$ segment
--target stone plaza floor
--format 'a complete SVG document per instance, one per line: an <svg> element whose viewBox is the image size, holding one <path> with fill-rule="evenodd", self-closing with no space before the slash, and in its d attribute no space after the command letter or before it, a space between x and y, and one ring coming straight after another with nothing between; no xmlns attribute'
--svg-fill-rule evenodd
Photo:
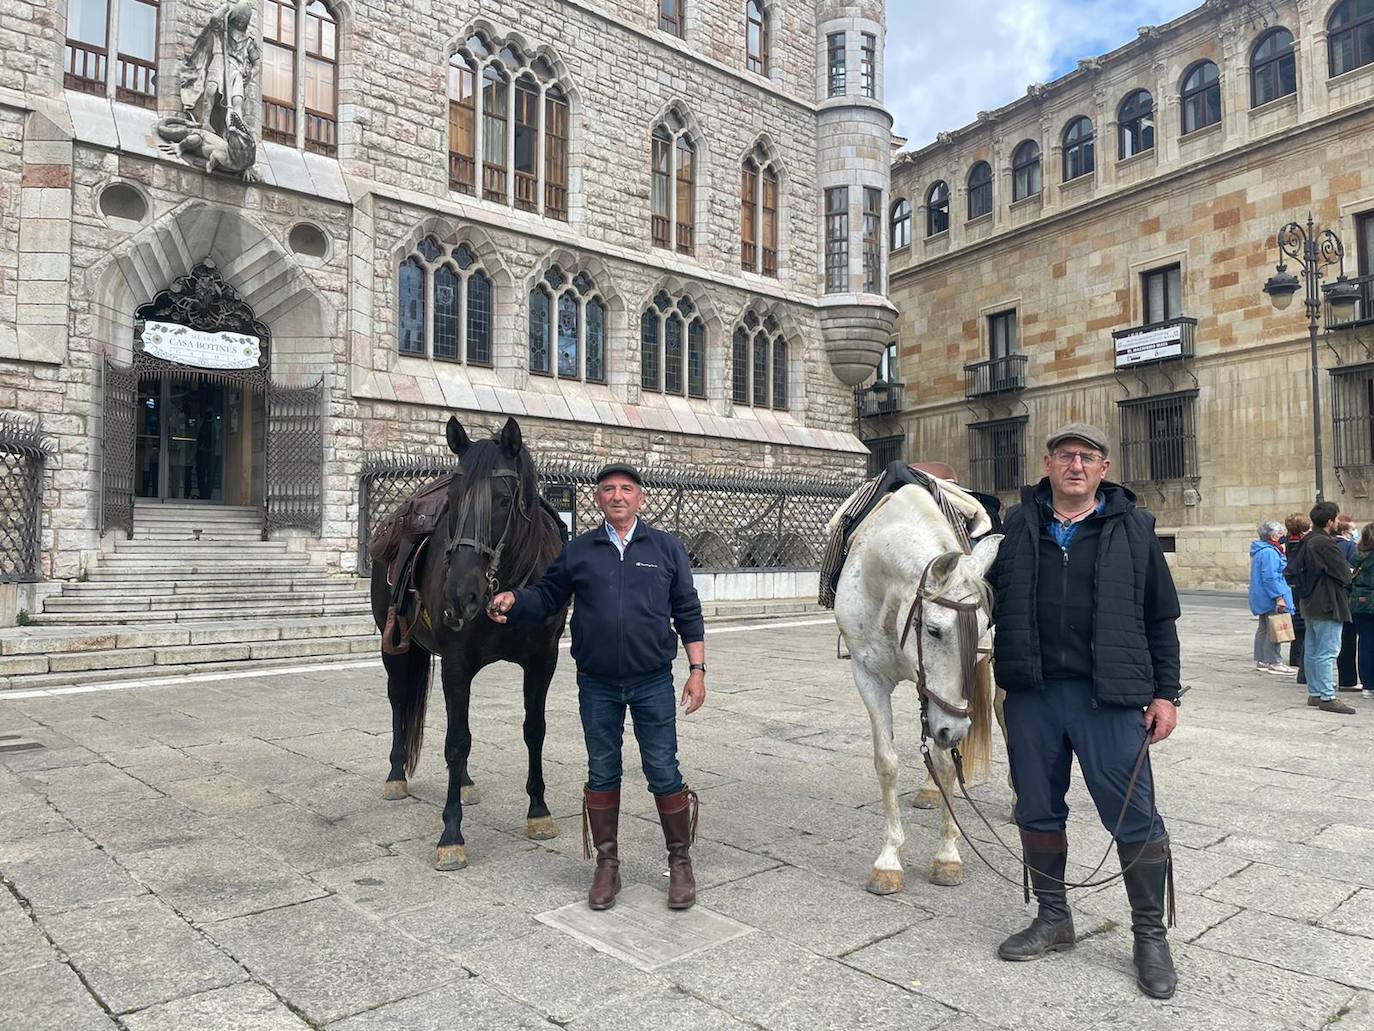
<svg viewBox="0 0 1374 1031"><path fill-rule="evenodd" d="M883 833L867 723L830 625L807 618L712 633L707 707L679 723L684 771L702 798L695 861L701 893L692 923L660 907L666 882L660 833L630 739L621 841L627 896L609 915L577 910L590 878L578 823L584 756L567 653L550 694L546 776L561 836L545 843L525 840L519 682L512 666L488 669L475 684L473 773L485 797L465 813L470 868L444 875L431 869L443 790L443 708L435 688L425 752L408 800L383 802L389 717L380 662L35 696L0 695L0 1029L235 1031L554 1028L595 1029L864 1028L1203 1029L1374 1029L1374 702L1357 700L1353 718L1311 711L1293 681L1251 671L1252 618L1230 599L1190 597L1182 624L1186 696L1179 731L1152 754L1161 804L1175 847L1179 926L1171 935L1182 986L1168 1004L1141 998L1130 973L1129 912L1119 882L1075 898L1078 948L1032 964L999 963L995 945L1029 918L1019 891L990 875L964 847L966 883L951 889L926 882L939 814L906 807L906 891L879 899L862 888ZM1080 783L1071 797L1072 872L1088 873L1108 842ZM919 785L915 703L909 685L897 697L906 802ZM975 790L1012 841L1000 748L990 781ZM586 943L603 928L625 947L609 952ZM638 947L658 961L633 962Z"/></svg>

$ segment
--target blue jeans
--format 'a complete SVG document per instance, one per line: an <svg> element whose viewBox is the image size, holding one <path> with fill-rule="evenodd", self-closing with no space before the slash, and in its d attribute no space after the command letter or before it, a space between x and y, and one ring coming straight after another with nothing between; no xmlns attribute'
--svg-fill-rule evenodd
<svg viewBox="0 0 1374 1031"><path fill-rule="evenodd" d="M1066 797L1070 784L1072 760L1076 755L1082 775L1104 827L1112 832L1122 820L1116 840L1132 845L1163 838L1166 828L1155 808L1152 774L1148 754L1130 796L1130 806L1121 817L1134 764L1145 737L1145 721L1142 709L1093 704L1091 683L1079 680L1047 680L1042 691L1029 690L1008 693L1005 699L1006 738L1011 777L1016 794L1015 821L1022 830L1051 833L1064 831L1069 810Z"/></svg>
<svg viewBox="0 0 1374 1031"><path fill-rule="evenodd" d="M665 796L682 792L684 785L677 758L675 694L671 666L642 680L627 682L610 681L579 672L577 677L580 711L588 755L588 789L595 791L619 790L623 773L622 753L624 718L628 707L641 754L642 766L650 790L654 795Z"/></svg>
<svg viewBox="0 0 1374 1031"><path fill-rule="evenodd" d="M1309 619L1307 623L1304 650L1304 663L1309 695L1326 700L1334 699L1336 691L1334 677L1336 660L1340 650L1343 624L1339 620Z"/></svg>

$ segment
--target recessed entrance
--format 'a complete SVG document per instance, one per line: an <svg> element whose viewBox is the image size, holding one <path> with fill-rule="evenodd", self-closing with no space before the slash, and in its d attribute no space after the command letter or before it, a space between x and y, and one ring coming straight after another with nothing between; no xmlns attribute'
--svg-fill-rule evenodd
<svg viewBox="0 0 1374 1031"><path fill-rule="evenodd" d="M216 502L238 505L251 503L252 450L245 387L194 375L163 374L141 376L138 387L135 460L135 496L140 499Z"/></svg>

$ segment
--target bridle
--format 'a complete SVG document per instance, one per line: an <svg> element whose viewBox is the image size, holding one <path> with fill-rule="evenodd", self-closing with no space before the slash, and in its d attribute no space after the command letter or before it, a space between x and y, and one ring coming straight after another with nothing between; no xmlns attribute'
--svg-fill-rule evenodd
<svg viewBox="0 0 1374 1031"><path fill-rule="evenodd" d="M501 534L494 547L479 538L481 527L479 518L473 536L460 536L470 508L465 488L463 504L452 514L451 536L445 555L446 563L451 565L454 557L460 548L468 547L486 558L484 573L490 595L498 594L498 572L503 552L518 513L526 522L530 521L530 515L522 510L521 477L516 469L508 467L498 467L486 475L488 480L509 479L515 484L514 497ZM518 586L522 587L529 578L528 573ZM465 476L464 471L460 469L454 477Z"/></svg>
<svg viewBox="0 0 1374 1031"><path fill-rule="evenodd" d="M949 715L958 719L968 719L971 715L974 670L978 652L977 614L982 604L977 600L957 601L942 595L928 596L927 585L932 567L940 555L926 563L921 575L916 593L904 621L899 647L904 649L909 635L915 629L917 659L915 683L920 700L921 730L921 746L924 754L928 754L931 734L929 722L929 707L932 702ZM955 612L961 659L964 705L956 705L930 690L926 671L923 637L926 602Z"/></svg>

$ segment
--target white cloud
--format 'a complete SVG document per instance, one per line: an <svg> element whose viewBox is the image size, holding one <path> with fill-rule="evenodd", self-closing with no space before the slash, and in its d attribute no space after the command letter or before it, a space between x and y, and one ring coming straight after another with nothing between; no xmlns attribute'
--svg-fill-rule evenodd
<svg viewBox="0 0 1374 1031"><path fill-rule="evenodd" d="M1127 6L1115 0L932 0L889 0L886 51L887 105L896 118L895 133L909 137L911 150L931 142L938 131L958 128L973 121L978 110L993 110L1023 95L1028 84L1048 81L1074 68L1079 58L1101 55L1134 39L1138 26L1165 22L1197 6L1197 0L1135 0Z"/></svg>

